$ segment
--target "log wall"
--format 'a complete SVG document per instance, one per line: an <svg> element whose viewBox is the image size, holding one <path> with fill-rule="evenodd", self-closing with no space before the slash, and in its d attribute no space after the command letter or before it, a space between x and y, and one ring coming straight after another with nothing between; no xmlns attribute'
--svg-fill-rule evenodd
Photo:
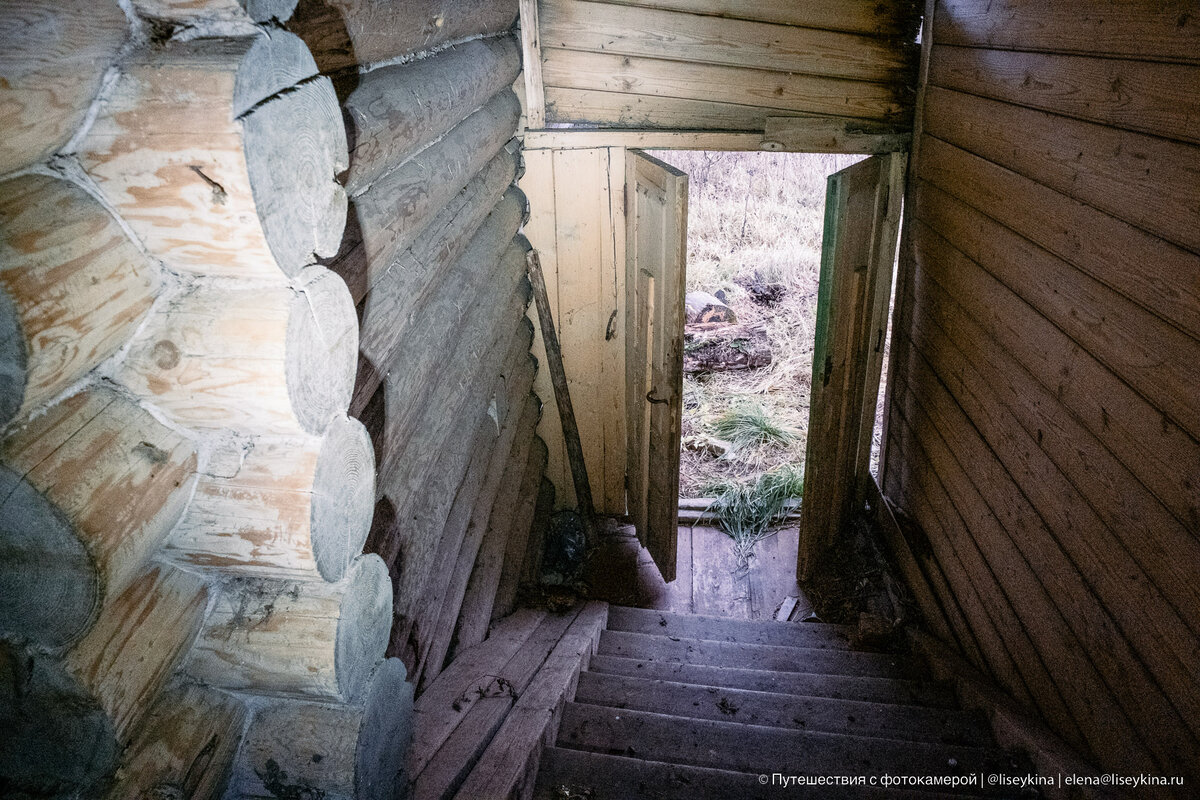
<svg viewBox="0 0 1200 800"><path fill-rule="evenodd" d="M922 106L918 111L889 389L883 492L920 527L909 543L937 591L926 612L944 616L961 649L1016 697L1035 706L1054 730L1116 772L1198 776L1200 691L1195 669L1200 650L1200 413L1200 137L1200 22L1192 2L1133 3L938 0Z"/></svg>
<svg viewBox="0 0 1200 800"><path fill-rule="evenodd" d="M912 102L911 88L917 53L914 43L920 10L913 2L878 3L865 0L792 3L765 2L731 3L714 0L546 0L537 4L538 36L526 41L540 52L541 86L531 85L531 106L544 101L544 121L621 129L667 129L697 131L764 132L770 119L812 116L842 119L860 127L907 129ZM531 120L530 128L544 127Z"/></svg>
<svg viewBox="0 0 1200 800"><path fill-rule="evenodd" d="M15 690L3 697L0 784L29 796L390 797L406 795L404 761L417 679L432 679L459 644L486 635L490 618L512 607L546 451L534 435L542 403L535 394L525 262L526 199L514 185L523 165L514 139L521 107L511 88L520 71L515 0L296 3L285 0L135 0L131 3L21 0L0 15L0 107L7 135L0 149L0 664Z"/></svg>

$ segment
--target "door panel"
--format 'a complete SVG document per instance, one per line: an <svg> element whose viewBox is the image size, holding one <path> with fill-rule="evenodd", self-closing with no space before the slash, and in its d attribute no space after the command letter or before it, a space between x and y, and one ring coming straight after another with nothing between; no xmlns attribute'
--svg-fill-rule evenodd
<svg viewBox="0 0 1200 800"><path fill-rule="evenodd" d="M676 560L680 443L682 420L682 370L686 250L687 175L641 151L631 150L626 155L626 323L627 497L628 509L642 544L648 549L665 581L674 581Z"/></svg>
<svg viewBox="0 0 1200 800"><path fill-rule="evenodd" d="M869 458L891 286L903 186L904 154L892 153L867 159L828 177L815 341L797 572L801 579L809 577L818 559L833 544L850 518L863 481L868 478Z"/></svg>

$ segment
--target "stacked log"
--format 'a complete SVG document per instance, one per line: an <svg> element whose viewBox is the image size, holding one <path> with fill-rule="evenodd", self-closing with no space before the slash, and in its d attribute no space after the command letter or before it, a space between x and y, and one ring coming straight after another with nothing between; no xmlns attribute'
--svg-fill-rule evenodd
<svg viewBox="0 0 1200 800"><path fill-rule="evenodd" d="M315 737L332 743L323 770L361 797L391 789L404 750L402 706L396 724L385 725L383 694L403 698L404 667L381 665L391 623L392 582L378 556L360 557L374 505L375 460L366 430L348 416L359 338L355 304L342 278L313 262L339 252L348 199L336 178L348 165L345 130L331 80L320 74L303 40L272 25L290 17L295 0L133 0L130 20L117 6L21 0L13 14L29 41L0 29L7 52L34 66L13 71L4 55L0 99L29 123L0 144L0 173L55 159L0 181L0 426L7 426L0 444L0 663L18 694L5 707L4 729L18 744L0 746L0 783L27 791L97 795L110 780L109 797L216 797L225 792L234 763L292 764L288 741L302 717ZM504 44L464 46L468 54L512 59Z"/></svg>
<svg viewBox="0 0 1200 800"><path fill-rule="evenodd" d="M160 49L145 49L125 62L106 102L80 147L79 160L147 248L173 270L205 275L274 278L278 270L293 277L318 255L334 255L340 243L346 212L345 190L333 180L347 165L345 130L331 81L317 75L316 66L301 40L280 30L251 37L170 41Z"/></svg>
<svg viewBox="0 0 1200 800"><path fill-rule="evenodd" d="M59 402L0 443L0 480L6 488L0 506L0 633L51 648L65 647L83 636L109 601L127 587L163 541L182 512L194 482L196 459L193 443L159 423L141 407L116 391L95 387Z"/></svg>
<svg viewBox="0 0 1200 800"><path fill-rule="evenodd" d="M404 760L412 737L413 685L405 682L405 666L397 659L387 659L378 665L360 702L338 705L272 697L257 706L232 770L227 797L319 797L328 800L383 800L403 795L408 782Z"/></svg>
<svg viewBox="0 0 1200 800"><path fill-rule="evenodd" d="M386 647L391 621L391 585L385 565L377 555L360 556L340 582L232 577L221 584L218 596L185 668L188 675L205 684L222 688L348 702L359 700L370 673Z"/></svg>
<svg viewBox="0 0 1200 800"><path fill-rule="evenodd" d="M0 175L46 160L68 143L85 119L91 102L100 90L106 72L129 35L129 26L117 0L14 0L5 4L5 12L0 20L0 77L0 102L5 122L4 136L0 138Z"/></svg>
<svg viewBox="0 0 1200 800"><path fill-rule="evenodd" d="M27 174L0 183L0 425L23 416L72 385L126 342L150 307L158 287L158 273L131 241L102 204L75 183L42 174Z"/></svg>
<svg viewBox="0 0 1200 800"><path fill-rule="evenodd" d="M315 266L303 270L291 284L233 286L205 281L159 305L133 343L115 377L135 392L146 397L181 425L199 429L228 428L266 434L322 434L335 414L346 410L353 385L354 354L357 349L357 323L352 302L344 283L327 269Z"/></svg>

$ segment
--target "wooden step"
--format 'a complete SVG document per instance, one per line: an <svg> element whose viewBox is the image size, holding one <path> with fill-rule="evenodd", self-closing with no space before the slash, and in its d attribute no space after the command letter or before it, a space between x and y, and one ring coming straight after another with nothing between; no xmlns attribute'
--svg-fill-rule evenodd
<svg viewBox="0 0 1200 800"><path fill-rule="evenodd" d="M574 693L579 675L594 651L599 633L605 625L608 608L607 603L591 601L584 606L525 690L516 701L503 723L454 796L458 800L475 800L529 795L525 790L532 787L538 770L543 746L553 741L563 705Z"/></svg>
<svg viewBox="0 0 1200 800"><path fill-rule="evenodd" d="M686 717L783 728L936 743L989 746L993 740L982 716L956 710L816 697L802 697L765 692L686 684L591 672L581 674L575 697L576 702Z"/></svg>
<svg viewBox="0 0 1200 800"><path fill-rule="evenodd" d="M792 730L728 722L675 717L667 715L569 702L564 709L557 744L561 747L754 774L862 775L965 776L1020 772L1020 767L1006 754L993 748L897 741L889 739Z"/></svg>
<svg viewBox="0 0 1200 800"><path fill-rule="evenodd" d="M699 800L735 798L739 800L777 800L800 797L812 800L949 800L970 795L932 793L894 788L885 789L862 786L837 787L833 786L791 787L780 785L778 778L773 786L769 773L766 785L762 783L759 775L709 768L689 766L555 747L545 749L533 800L561 800L566 797L595 800Z"/></svg>
<svg viewBox="0 0 1200 800"><path fill-rule="evenodd" d="M889 702L950 708L957 704L952 692L946 685L925 681L788 672L774 672L758 669L717 667L678 663L667 663L603 655L596 655L590 662L589 671L699 685L735 688L803 696L836 698L874 702Z"/></svg>
<svg viewBox="0 0 1200 800"><path fill-rule="evenodd" d="M770 620L743 620L711 616L676 614L670 612L613 606L610 610L608 630L695 639L750 644L825 649L849 649L852 629L848 626L815 623L781 622Z"/></svg>
<svg viewBox="0 0 1200 800"><path fill-rule="evenodd" d="M749 667L762 670L895 678L910 677L902 658L888 654L843 650L788 647L678 638L608 630L601 635L599 654L664 662L672 662L736 668Z"/></svg>

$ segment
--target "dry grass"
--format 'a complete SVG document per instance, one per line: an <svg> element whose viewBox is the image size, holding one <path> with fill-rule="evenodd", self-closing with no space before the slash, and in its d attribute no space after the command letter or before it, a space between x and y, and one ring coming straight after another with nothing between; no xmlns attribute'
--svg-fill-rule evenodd
<svg viewBox="0 0 1200 800"><path fill-rule="evenodd" d="M774 359L769 368L686 378L680 494L685 497L699 497L704 486L742 479L747 481L784 464L804 465L815 318L822 237L826 177L863 157L814 154L740 153L660 151L654 155L690 174L687 289L714 292L722 288L741 322L766 321ZM724 439L718 432L719 420L748 407L760 410L765 423L788 432L786 437L767 436L756 442L746 443L721 457L708 443L712 439ZM782 283L788 291L773 309L755 305L742 282Z"/></svg>

